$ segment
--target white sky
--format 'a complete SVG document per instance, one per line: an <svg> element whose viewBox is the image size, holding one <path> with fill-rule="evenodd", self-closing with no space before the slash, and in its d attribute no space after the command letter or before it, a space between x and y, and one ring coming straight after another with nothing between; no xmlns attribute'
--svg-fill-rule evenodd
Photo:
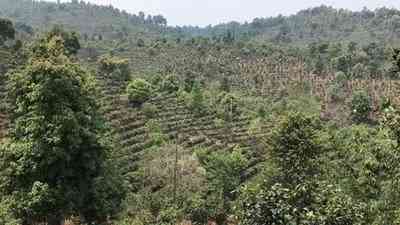
<svg viewBox="0 0 400 225"><path fill-rule="evenodd" d="M364 6L373 9L384 6L390 8L394 7L400 10L400 0L85 0L93 3L107 5L111 4L115 7L125 10L132 13L136 13L142 11L148 14L161 14L167 18L169 25L194 25L205 26L211 24L217 24L222 22L226 22L234 20L239 22L250 21L256 17L264 17L275 16L279 14L288 15L293 14L300 10L315 6L319 6L323 4L337 8L345 8L355 10L361 10Z"/></svg>

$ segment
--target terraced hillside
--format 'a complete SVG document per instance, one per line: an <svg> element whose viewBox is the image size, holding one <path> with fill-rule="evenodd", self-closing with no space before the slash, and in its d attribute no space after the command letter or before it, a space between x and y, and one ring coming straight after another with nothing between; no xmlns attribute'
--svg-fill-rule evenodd
<svg viewBox="0 0 400 225"><path fill-rule="evenodd" d="M125 87L125 83L113 80L112 78L104 76L99 76L99 81L102 91L102 109L107 119L114 129L114 133L117 138L117 142L120 146L120 150L119 154L122 160L124 166L123 171L128 180L135 178L129 176L137 169L139 161L144 158L147 152L153 145L151 130L148 125L150 122L159 124L163 134L167 138L169 142L177 143L182 151L187 152L192 152L199 147L211 151L228 151L238 147L245 153L250 161L250 167L244 173L244 177L253 175L257 170L257 163L263 160L260 156L264 148L263 137L268 133L268 129L262 129L257 132L249 133L250 118L243 116L236 116L228 124L219 124L215 122L216 118L216 114L211 112L199 114L189 109L185 103L176 96L176 93L164 93L153 97L146 103L155 106L155 112L150 116L143 112L144 110L139 107L130 106L126 98L123 94Z"/></svg>
<svg viewBox="0 0 400 225"><path fill-rule="evenodd" d="M255 55L244 55L237 51L223 47L219 49L211 47L203 49L171 44L159 44L158 48L143 48L135 46L130 46L123 52L118 54L118 56L128 59L135 75L146 78L147 75L151 75L159 72L168 73L172 71L181 75L182 79L193 78L204 80L207 84L220 81L226 78L230 84L233 90L249 95L267 98L273 96L278 96L295 86L302 85L303 89L308 91L311 96L315 96L322 104L322 115L330 118L335 117L338 105L347 106L341 102L336 101L331 90L337 81L334 70L323 75L314 74L308 67L304 59L298 56L281 55L277 52L269 56ZM349 99L355 91L362 89L367 91L371 97L374 110L377 111L382 97L387 97L396 105L400 104L396 87L400 84L397 80L376 78L348 78L343 85L343 100Z"/></svg>

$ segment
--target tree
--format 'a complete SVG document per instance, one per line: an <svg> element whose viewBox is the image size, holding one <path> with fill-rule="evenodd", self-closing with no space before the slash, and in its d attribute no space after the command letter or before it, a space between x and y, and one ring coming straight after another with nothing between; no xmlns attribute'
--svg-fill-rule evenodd
<svg viewBox="0 0 400 225"><path fill-rule="evenodd" d="M99 74L100 72L102 76L107 76L112 79L114 80L121 81L127 81L129 78L130 74L129 61L125 59L121 59L117 57L113 56L105 55L100 57L98 61L99 67Z"/></svg>
<svg viewBox="0 0 400 225"><path fill-rule="evenodd" d="M298 184L319 174L317 160L322 151L322 144L318 137L321 126L320 122L317 118L310 116L306 116L300 113L290 113L279 125L274 131L272 139L272 155L280 171L280 176L279 180L285 184L292 185Z"/></svg>
<svg viewBox="0 0 400 225"><path fill-rule="evenodd" d="M273 224L280 225L284 225L293 223L295 208L291 204L292 198L293 193L288 189L283 187L279 184L276 184L268 190L262 190L254 196L250 196L250 198L242 200L245 202L244 211L245 211L241 217L242 221L242 224L249 225Z"/></svg>
<svg viewBox="0 0 400 225"><path fill-rule="evenodd" d="M235 95L231 93L223 92L221 92L217 97L217 104L218 104L217 108L217 112L219 116L226 120L232 120L234 116L236 116L240 115L240 113L239 98Z"/></svg>
<svg viewBox="0 0 400 225"><path fill-rule="evenodd" d="M165 91L170 93L175 92L179 90L180 84L179 78L175 75L168 75L162 79L160 86L160 91Z"/></svg>
<svg viewBox="0 0 400 225"><path fill-rule="evenodd" d="M192 110L193 109L195 112L199 113L203 111L204 109L204 99L203 95L199 82L195 82L192 88L190 98L190 104L189 104Z"/></svg>
<svg viewBox="0 0 400 225"><path fill-rule="evenodd" d="M140 47L144 47L145 45L145 43L143 39L139 38L137 41L137 46Z"/></svg>
<svg viewBox="0 0 400 225"><path fill-rule="evenodd" d="M393 49L391 61L391 66L389 70L390 79L391 78L398 79L400 76L400 49L394 48L396 49Z"/></svg>
<svg viewBox="0 0 400 225"><path fill-rule="evenodd" d="M141 79L135 79L128 84L126 91L130 102L136 105L140 105L142 104L150 98L152 93L152 85L145 80Z"/></svg>
<svg viewBox="0 0 400 225"><path fill-rule="evenodd" d="M167 24L167 19L166 19L161 15L157 15L153 17L153 20L156 25L166 26Z"/></svg>
<svg viewBox="0 0 400 225"><path fill-rule="evenodd" d="M206 194L206 198L209 205L210 215L216 219L217 219L218 224L222 224L231 211L229 203L235 196L234 190L238 188L241 180L241 173L247 167L248 162L239 149L235 149L232 153L216 152L209 153L205 151L197 151L196 154L202 166L206 171L206 178L208 182L208 190Z"/></svg>
<svg viewBox="0 0 400 225"><path fill-rule="evenodd" d="M347 74L349 73L351 68L352 68L352 59L350 55L342 55L338 57L332 59L333 66L335 67L337 71L339 71L343 72Z"/></svg>
<svg viewBox="0 0 400 225"><path fill-rule="evenodd" d="M322 129L321 122L316 118L297 113L291 113L283 119L273 133L272 140L272 156L268 166L277 168L269 168L264 180L258 185L254 187L245 186L242 190L240 202L240 218L243 224L248 225L274 224L278 225L295 224L301 225L318 224L334 225L341 224L359 224L363 215L363 208L344 192L324 179L323 172L319 164L324 148L321 141Z"/></svg>
<svg viewBox="0 0 400 225"><path fill-rule="evenodd" d="M10 39L14 39L15 35L15 30L11 21L7 19L1 19L0 17L0 44L2 44L5 40Z"/></svg>
<svg viewBox="0 0 400 225"><path fill-rule="evenodd" d="M111 179L107 179L108 170L106 166L109 149L105 143L101 141L104 129L102 120L98 113L98 105L93 97L95 89L92 76L78 65L71 62L65 54L64 41L61 37L56 36L47 41L42 39L33 50L32 55L26 66L10 74L9 99L13 104L12 115L13 128L10 132L10 141L3 145L0 151L0 200L10 202L10 210L13 217L21 220L23 224L31 224L46 219L49 225L58 225L68 215L80 215L82 220L89 222L103 220L114 212L119 205L122 194L122 188L115 182L118 176L112 175Z"/></svg>
<svg viewBox="0 0 400 225"><path fill-rule="evenodd" d="M76 32L68 32L64 31L61 27L57 26L55 26L46 36L46 40L49 41L54 37L58 36L62 38L63 40L66 55L75 55L79 51L81 47L79 42L79 38Z"/></svg>
<svg viewBox="0 0 400 225"><path fill-rule="evenodd" d="M398 15L393 15L391 19L390 20L390 21L392 32L397 34L397 38L398 36L398 34L400 30L400 16Z"/></svg>
<svg viewBox="0 0 400 225"><path fill-rule="evenodd" d="M367 122L370 114L372 110L372 101L370 97L367 92L363 91L358 91L353 94L351 101L351 115L354 122L360 123Z"/></svg>
<svg viewBox="0 0 400 225"><path fill-rule="evenodd" d="M344 100L346 95L345 90L345 86L348 79L348 78L344 72L340 71L335 74L335 78L328 88L328 93L329 93L332 100L336 102Z"/></svg>

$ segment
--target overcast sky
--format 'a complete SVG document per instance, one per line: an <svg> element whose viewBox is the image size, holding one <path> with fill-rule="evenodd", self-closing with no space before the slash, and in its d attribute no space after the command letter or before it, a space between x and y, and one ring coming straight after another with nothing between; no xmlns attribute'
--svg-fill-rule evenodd
<svg viewBox="0 0 400 225"><path fill-rule="evenodd" d="M345 8L355 10L360 10L365 6L371 9L385 6L390 8L393 7L400 9L400 0L84 0L98 4L112 5L118 8L127 10L129 12L136 13L140 11L151 14L163 14L168 20L169 25L197 25L202 26L235 20L240 22L249 21L256 17L264 17L275 16L279 14L288 15L293 14L302 9L323 5L321 4L332 6L336 8Z"/></svg>

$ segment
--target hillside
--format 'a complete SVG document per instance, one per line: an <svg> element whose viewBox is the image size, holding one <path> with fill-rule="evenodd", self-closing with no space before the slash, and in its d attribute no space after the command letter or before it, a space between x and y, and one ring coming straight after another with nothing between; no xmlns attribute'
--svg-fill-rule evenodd
<svg viewBox="0 0 400 225"><path fill-rule="evenodd" d="M360 44L365 44L371 42L379 42L398 43L400 36L400 13L399 9L381 8L372 11L366 8L360 12L341 9L337 9L326 6L322 6L303 10L294 15L262 18L256 18L252 21L248 23L242 24L234 22L204 28L188 27L181 28L187 35L214 37L224 37L228 39L266 41L271 41L284 44L290 44L301 45L319 41L334 42L346 41L347 42L354 41Z"/></svg>
<svg viewBox="0 0 400 225"><path fill-rule="evenodd" d="M4 17L12 19L16 24L17 29L23 30L27 28L24 24L32 27L39 32L45 31L55 25L61 25L67 29L80 33L82 38L89 39L121 39L129 37L158 38L166 29L167 21L163 16L159 15L154 16L141 13L138 15L130 14L125 11L117 9L112 6L101 6L83 2L74 1L67 3L59 3L42 1L22 0L2 0L0 3L0 17Z"/></svg>
<svg viewBox="0 0 400 225"><path fill-rule="evenodd" d="M100 6L88 3L75 1L68 3L58 3L42 1L22 0L1 0L0 5L0 16L10 18L16 22L19 29L26 29L25 24L39 30L45 30L54 25L62 25L68 29L76 31L85 39L107 39L111 40L130 39L157 39L161 37L189 39L193 37L206 37L216 40L233 41L237 40L262 42L269 41L284 44L292 44L298 46L320 41L331 42L349 42L354 41L360 44L367 44L371 42L390 43L394 44L399 42L400 34L400 10L388 8L380 8L372 11L366 8L361 11L353 11L342 9L337 9L327 6L322 6L303 10L293 15L287 16L256 18L250 22L242 24L234 21L229 23L201 28L192 26L174 27L167 26L167 19L160 15L146 15L141 12L135 15L111 6Z"/></svg>
<svg viewBox="0 0 400 225"><path fill-rule="evenodd" d="M0 0L0 25L8 29L0 29L0 182L0 225L90 225L262 225L269 224L324 225L397 224L400 220L400 171L397 164L400 159L400 49L396 48L400 35L400 10L385 8L355 12L323 6L304 10L289 17L257 18L250 23L240 24L235 22L203 28L191 27L169 27L164 17L131 14L111 6L100 6L83 2L55 3L26 0Z"/></svg>

